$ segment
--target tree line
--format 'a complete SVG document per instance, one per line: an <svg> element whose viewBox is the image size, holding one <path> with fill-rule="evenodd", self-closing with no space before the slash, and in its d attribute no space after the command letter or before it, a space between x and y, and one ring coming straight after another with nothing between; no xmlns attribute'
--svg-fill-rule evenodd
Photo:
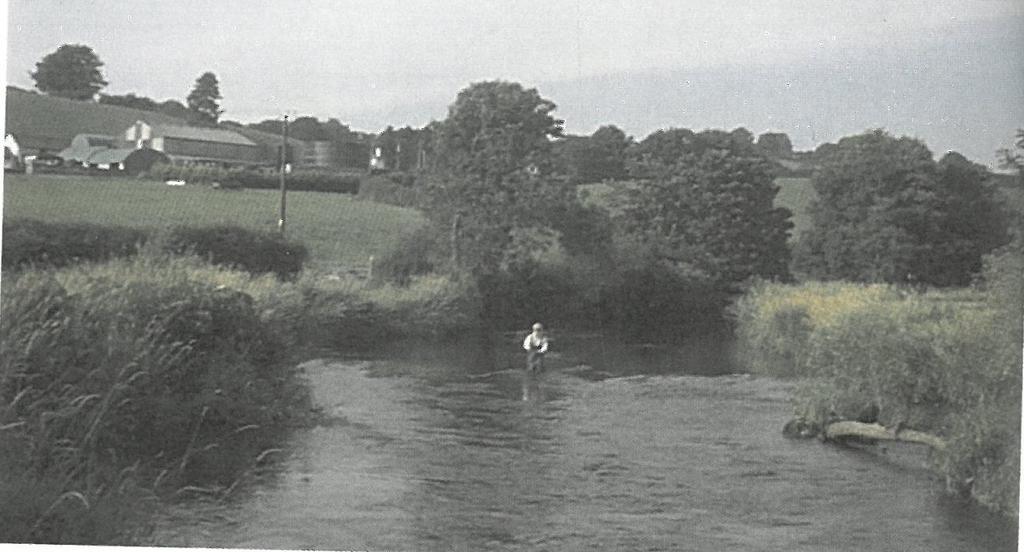
<svg viewBox="0 0 1024 552"><path fill-rule="evenodd" d="M742 290L751 279L782 281L805 279L883 282L921 286L962 286L972 283L987 254L1010 243L1020 214L1008 205L1000 176L952 151L936 161L924 142L874 129L824 145L802 157L813 162L810 181L817 198L810 207L811 228L791 244L792 212L775 205L780 159L800 159L785 134L770 133L757 137L745 129L695 131L683 128L661 129L638 141L613 126L603 126L590 137L566 137L553 102L515 82L477 82L459 92L445 119L429 125L429 161L412 182L419 206L431 221L434 236L417 236L390 266L400 279L413 273L443 270L472 275L487 295L506 298L495 311L536 312L548 303L570 309L589 303L603 312L635 310L630 324L670 319L684 302L697 310L715 310L723 304L701 304L695 293L717 300ZM599 202L585 200L577 183L610 180L612 190ZM560 270L580 277L566 280L552 274L551 250L561 251ZM1021 166L1019 150L1003 153L1009 168Z"/></svg>
<svg viewBox="0 0 1024 552"><path fill-rule="evenodd" d="M1007 243L1019 218L1006 208L992 172L953 151L936 161L923 141L875 130L820 146L813 152L795 152L787 135L769 132L757 137L745 129L695 131L679 128L660 130L638 141L611 125L602 126L589 136L565 136L564 123L553 115L557 104L516 82L491 81L472 84L458 93L445 118L421 129L389 127L376 136L357 133L333 118L325 122L302 116L291 124L292 135L303 140L375 142L392 168L418 173L406 183L418 187L421 206L438 230L456 228L457 234L438 254L477 276L495 275L537 259L539 251L556 243L571 254L608 255L614 244L628 243L633 253L674 274L730 286L754 277L787 280L795 274L808 278L950 286L966 285L980 268L983 255ZM65 45L39 62L33 75L41 92L78 99L94 97L106 84L99 69L103 65L88 46ZM774 206L781 160L801 160L813 167L811 179L817 198L810 208L812 227L791 251L786 239L792 227L789 211ZM215 125L221 116L219 84L212 72L199 76L184 108L193 122ZM607 180L627 183L608 197L610 209L598 209L580 199L575 184ZM106 103L180 112L181 105L130 95L100 97ZM1007 168L1020 170L1020 136L1015 151L1003 152ZM280 133L279 121L267 120L250 127Z"/></svg>

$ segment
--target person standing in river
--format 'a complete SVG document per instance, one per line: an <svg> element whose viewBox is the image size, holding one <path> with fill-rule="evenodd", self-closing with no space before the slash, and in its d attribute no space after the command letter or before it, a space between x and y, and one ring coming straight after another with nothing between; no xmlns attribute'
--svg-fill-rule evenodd
<svg viewBox="0 0 1024 552"><path fill-rule="evenodd" d="M524 341L523 346L527 353L527 371L538 371L543 369L543 360L548 348L549 342L542 324L538 322L532 325L532 333L527 335Z"/></svg>

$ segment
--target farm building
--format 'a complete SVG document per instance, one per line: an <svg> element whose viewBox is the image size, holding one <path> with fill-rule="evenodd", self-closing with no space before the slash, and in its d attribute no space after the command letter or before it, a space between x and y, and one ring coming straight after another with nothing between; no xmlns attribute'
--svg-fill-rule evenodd
<svg viewBox="0 0 1024 552"><path fill-rule="evenodd" d="M126 139L126 135L141 122L149 129L149 148L161 151L173 161L211 163L233 166L278 166L280 156L281 136L239 126L224 126L217 128L190 127L185 120L161 113L105 104L54 97L9 86L6 90L6 131L20 146L20 157L54 155L74 148L72 143L78 134L112 138L112 149L139 149L139 138ZM293 164L301 165L309 145L301 140L289 139L289 158ZM75 162L82 163L89 159L77 158Z"/></svg>
<svg viewBox="0 0 1024 552"><path fill-rule="evenodd" d="M226 129L170 125L151 125L140 119L124 132L124 141L138 149L147 147L166 154L173 163L190 163L213 164L225 166L250 166L270 164L264 157L262 149L255 143L239 133Z"/></svg>
<svg viewBox="0 0 1024 552"><path fill-rule="evenodd" d="M141 119L153 124L185 124L180 119L159 113L97 103L53 97L7 86L5 131L13 136L21 147L21 156L55 154L71 146L74 137L81 134L88 134L112 137L121 134L128 126Z"/></svg>
<svg viewBox="0 0 1024 552"><path fill-rule="evenodd" d="M148 147L136 148L111 136L107 136L91 134L80 134L73 139L71 146L61 151L58 155L66 163L78 165L87 168L115 171L123 171L129 174L136 175L147 170L154 164L160 162L167 163L171 161L167 155Z"/></svg>

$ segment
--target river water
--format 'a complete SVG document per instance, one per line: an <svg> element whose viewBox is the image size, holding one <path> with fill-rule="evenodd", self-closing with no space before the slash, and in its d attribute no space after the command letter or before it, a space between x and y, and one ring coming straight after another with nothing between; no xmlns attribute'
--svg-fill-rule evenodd
<svg viewBox="0 0 1024 552"><path fill-rule="evenodd" d="M326 423L294 433L277 468L225 503L192 501L177 504L161 517L154 544L180 546L312 549L462 550L816 550L987 551L1016 549L1016 526L995 516L944 497L941 484L923 468L927 453L911 446L864 450L783 438L780 430L789 417L791 384L737 373L720 341L705 340L672 347L626 346L607 336L571 336L555 342L544 374L524 377L515 336L505 334L486 341L443 347L426 344L400 344L371 358L326 358L303 365L317 401L330 416Z"/></svg>

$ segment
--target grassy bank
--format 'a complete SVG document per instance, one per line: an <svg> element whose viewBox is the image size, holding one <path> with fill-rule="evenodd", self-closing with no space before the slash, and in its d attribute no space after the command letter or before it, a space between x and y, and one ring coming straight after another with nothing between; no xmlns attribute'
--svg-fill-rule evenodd
<svg viewBox="0 0 1024 552"><path fill-rule="evenodd" d="M6 177L4 183L4 217L37 219L48 222L83 223L152 229L173 226L199 226L236 225L254 230L273 231L277 228L279 193L272 190L218 190L203 186L172 187L157 183L125 178L43 175L12 175ZM288 237L302 243L310 250L312 267L330 270L339 267L366 267L370 256L379 257L396 246L400 238L423 224L423 217L413 210L370 202L355 201L351 195L313 192L290 192L287 203Z"/></svg>
<svg viewBox="0 0 1024 552"><path fill-rule="evenodd" d="M263 461L273 456L278 430L310 419L308 396L293 367L307 347L328 346L355 351L401 335L454 332L473 323L465 313L474 313L471 290L441 278L417 278L406 288L370 287L361 281L304 277L284 283L272 275L256 276L209 265L198 259L147 252L135 257L52 270L27 270L4 273L0 322L0 515L0 542L127 544L144 542L146 517L158 499L198 494L226 500Z"/></svg>
<svg viewBox="0 0 1024 552"><path fill-rule="evenodd" d="M799 378L801 384L795 400L795 415L820 426L834 419L862 419L866 412L888 427L899 426L935 433L948 440L949 448L934 455L934 468L945 477L949 488L1009 515L1016 515L1020 448L1021 326L1020 254L1016 253L994 260L986 285L977 289L919 293L887 286L810 283L798 286L758 284L735 305L740 356L752 371L768 375Z"/></svg>

